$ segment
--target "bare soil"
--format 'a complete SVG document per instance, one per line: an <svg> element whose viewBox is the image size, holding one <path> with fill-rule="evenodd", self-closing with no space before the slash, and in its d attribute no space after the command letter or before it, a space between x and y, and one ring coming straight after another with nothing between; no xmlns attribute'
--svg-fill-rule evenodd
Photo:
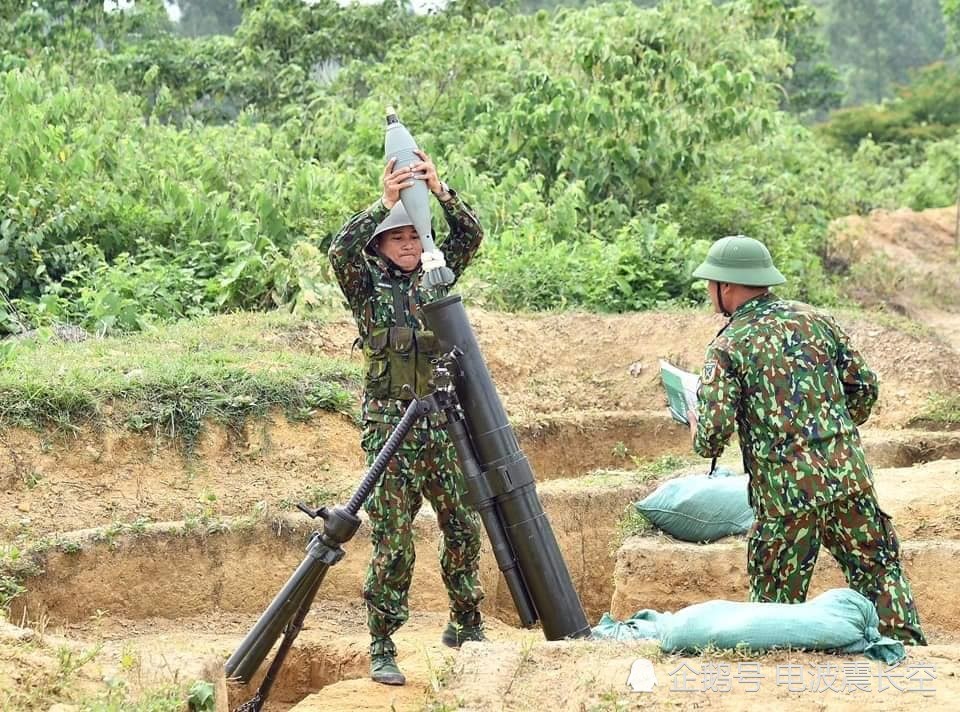
<svg viewBox="0 0 960 712"><path fill-rule="evenodd" d="M960 347L960 324L956 317L960 307L960 245L956 232L957 209L953 207L916 212L906 209L892 211L878 210L867 216L853 216L837 221L831 254L835 261L852 267L852 278L846 281L848 293L862 306L881 308L908 317L923 325L933 334L956 349Z"/></svg>
<svg viewBox="0 0 960 712"><path fill-rule="evenodd" d="M196 451L188 454L150 436L125 431L84 429L65 433L10 430L0 433L0 533L34 535L146 518L153 521L249 514L255 510L290 511L297 500L332 501L350 489L364 466L355 423L341 415L321 414L310 423L291 423L279 414L235 430L207 424ZM579 475L598 468L623 466L632 460L689 452L683 431L664 416L664 399L657 372L658 358L667 358L683 367L697 369L706 345L723 320L702 312L654 312L609 316L586 314L501 314L469 310L482 350L525 450L541 480ZM871 279L849 279L851 293L865 303L908 315L913 321L894 322L879 314L841 315L841 320L882 380L881 396L864 435L877 449L876 466L907 464L925 458L922 441L891 451L900 436L890 433L909 424L925 411L931 396L956 393L960 387L960 275L953 246L953 209L922 212L898 211L840 220L834 250L836 258L856 269L879 257L899 275L892 291L884 273L865 269ZM286 338L291 349L340 356L350 353L355 329L348 315L323 325L307 324Z"/></svg>
<svg viewBox="0 0 960 712"><path fill-rule="evenodd" d="M413 616L396 637L409 685L390 689L367 680L367 637L359 594L369 546L365 529L349 544L347 559L332 568L279 683L270 710L566 710L681 709L880 710L927 704L937 709L960 709L960 614L952 575L960 542L960 520L954 508L960 489L960 433L906 431L934 395L957 393L960 386L960 273L952 246L952 211L879 213L839 223L833 256L851 269L849 294L878 313L840 313L841 321L882 379L882 396L864 434L883 504L897 523L922 616L936 645L911 651L907 664L933 663L937 676L929 693L792 692L775 681L775 666L793 662L810 667L849 664L855 659L783 652L758 659L766 677L757 693L670 690L677 666L744 662L725 655L670 659L649 646L594 643L545 643L538 632L517 630L511 603L488 550L481 564L491 644L466 646L459 654L438 644L447 606L435 559L436 525L427 512L418 520L418 566L411 595ZM38 710L103 692L105 679L120 679L133 692L191 678L218 682L220 710L226 707L221 664L301 559L312 524L290 514L296 501L333 504L351 490L364 466L355 422L327 413L308 423L291 423L279 415L232 430L208 424L193 454L142 434L89 428L67 433L8 430L0 433L0 534L6 542L47 541L33 563L44 572L26 579L28 591L12 608L17 626L0 624L0 701L16 699L16 709ZM627 506L657 485L659 479L630 472L635 462L688 453L686 433L666 418L656 363L660 357L694 370L721 320L705 313L676 311L612 316L581 314L506 315L470 309L472 323L501 396L541 482L537 487L591 623L606 609L621 617L645 607L667 610L710 598L744 599L743 541L731 540L705 547L681 544L662 536L640 536L620 545L619 522ZM355 332L347 315L321 326L309 325L288 337L290 349L344 356ZM630 693L624 685L630 666L639 656L652 659L660 685L653 694ZM841 583L824 555L814 585L820 589ZM233 689L229 701L239 703L251 690Z"/></svg>

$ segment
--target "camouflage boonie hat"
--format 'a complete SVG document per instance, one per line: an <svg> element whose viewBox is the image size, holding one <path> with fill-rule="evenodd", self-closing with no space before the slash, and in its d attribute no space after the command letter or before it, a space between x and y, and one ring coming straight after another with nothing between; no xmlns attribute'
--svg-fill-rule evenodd
<svg viewBox="0 0 960 712"><path fill-rule="evenodd" d="M720 238L711 246L705 260L693 273L693 277L718 282L748 286L764 287L777 285L785 283L786 279L774 265L769 251L760 241L741 235Z"/></svg>

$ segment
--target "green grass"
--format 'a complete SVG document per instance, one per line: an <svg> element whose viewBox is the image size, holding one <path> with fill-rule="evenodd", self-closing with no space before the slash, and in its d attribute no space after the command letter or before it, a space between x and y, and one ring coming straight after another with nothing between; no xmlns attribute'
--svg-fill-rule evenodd
<svg viewBox="0 0 960 712"><path fill-rule="evenodd" d="M26 592L23 581L27 578L40 572L40 566L35 552L30 548L13 543L1 543L0 548L0 614L5 613L14 599Z"/></svg>
<svg viewBox="0 0 960 712"><path fill-rule="evenodd" d="M675 474L685 469L690 470L702 465L705 461L693 455L687 456L680 456L667 454L651 460L645 460L631 456L634 469L599 469L576 479L576 486L589 487L620 486L634 484L644 484L651 483L667 475Z"/></svg>
<svg viewBox="0 0 960 712"><path fill-rule="evenodd" d="M46 665L25 666L21 679L10 689L0 690L0 709L8 710L36 710L49 709L53 703L70 700L72 696L71 689L77 678L81 668L96 657L100 651L99 646L80 651L65 646L49 647L42 643L31 642L13 644L5 653L16 656L33 657L34 661L41 656L50 662Z"/></svg>
<svg viewBox="0 0 960 712"><path fill-rule="evenodd" d="M636 469L635 480L642 483L654 480L669 474L673 474L684 468L694 467L697 463L703 464L702 459L694 456L682 456L667 454L652 460L633 459Z"/></svg>
<svg viewBox="0 0 960 712"><path fill-rule="evenodd" d="M916 340L933 339L937 338L937 330L922 322L913 320L890 311L875 309L861 312L861 318L866 318L880 325L900 332Z"/></svg>
<svg viewBox="0 0 960 712"><path fill-rule="evenodd" d="M184 701L187 696L185 692L176 685L170 685L135 696L130 694L121 688L117 688L93 698L84 699L80 705L81 712L183 712L186 708ZM209 706L204 709L211 710L214 708Z"/></svg>
<svg viewBox="0 0 960 712"><path fill-rule="evenodd" d="M311 353L301 345L302 336L319 323L277 312L264 314L240 313L182 322L154 332L73 343L38 340L23 341L7 351L0 374L0 427L19 426L74 428L89 421L151 432L193 446L206 419L237 425L245 418L278 408L294 419L305 419L318 410L349 411L360 387L360 369L348 361Z"/></svg>
<svg viewBox="0 0 960 712"><path fill-rule="evenodd" d="M315 484L306 484L279 500L278 506L281 511L294 510L299 502L314 508L333 505L342 501L348 494L348 490L344 488L335 489Z"/></svg>
<svg viewBox="0 0 960 712"><path fill-rule="evenodd" d="M930 424L938 424L950 427L960 425L960 395L939 393L930 396L925 409L920 415L911 420L911 425Z"/></svg>
<svg viewBox="0 0 960 712"><path fill-rule="evenodd" d="M611 545L611 551L616 552L626 539L631 537L645 534L655 531L654 527L647 517L637 510L634 504L630 503L624 509L623 513L617 522L617 533Z"/></svg>
<svg viewBox="0 0 960 712"><path fill-rule="evenodd" d="M83 650L60 646L54 649L41 642L14 643L4 653L19 656L31 657L35 661L40 657L48 659L50 664L27 667L19 684L10 689L0 690L0 710L46 710L59 703L79 712L181 712L186 709L189 700L191 710L198 712L211 712L214 708L212 683L197 680L189 689L185 683L172 683L134 693L127 681L120 677L105 678L100 692L86 692L91 685L91 672L83 675L80 669L100 656L101 650L99 646Z"/></svg>

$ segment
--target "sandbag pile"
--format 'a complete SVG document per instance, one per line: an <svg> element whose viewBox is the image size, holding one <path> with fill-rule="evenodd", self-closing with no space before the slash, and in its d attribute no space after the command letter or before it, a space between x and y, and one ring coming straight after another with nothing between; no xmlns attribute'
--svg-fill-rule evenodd
<svg viewBox="0 0 960 712"><path fill-rule="evenodd" d="M679 477L666 482L641 501L634 504L636 509L658 529L680 540L691 542L712 542L727 536L745 534L755 519L748 502L746 475L739 475L726 468L719 468L711 475L701 474Z"/></svg>

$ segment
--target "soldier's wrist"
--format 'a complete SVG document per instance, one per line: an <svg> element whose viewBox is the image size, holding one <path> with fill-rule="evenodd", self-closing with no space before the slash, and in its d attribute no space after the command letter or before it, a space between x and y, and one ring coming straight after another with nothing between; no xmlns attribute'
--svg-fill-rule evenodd
<svg viewBox="0 0 960 712"><path fill-rule="evenodd" d="M391 200L384 195L380 195L380 203L385 210L389 211L393 208L397 201L395 200Z"/></svg>
<svg viewBox="0 0 960 712"><path fill-rule="evenodd" d="M390 210L385 205L382 199L378 197L367 209L367 214L373 219L379 223L381 221L389 214Z"/></svg>
<svg viewBox="0 0 960 712"><path fill-rule="evenodd" d="M448 185L441 180L439 190L432 191L434 195L440 202L445 203L453 199L453 194L450 190Z"/></svg>

